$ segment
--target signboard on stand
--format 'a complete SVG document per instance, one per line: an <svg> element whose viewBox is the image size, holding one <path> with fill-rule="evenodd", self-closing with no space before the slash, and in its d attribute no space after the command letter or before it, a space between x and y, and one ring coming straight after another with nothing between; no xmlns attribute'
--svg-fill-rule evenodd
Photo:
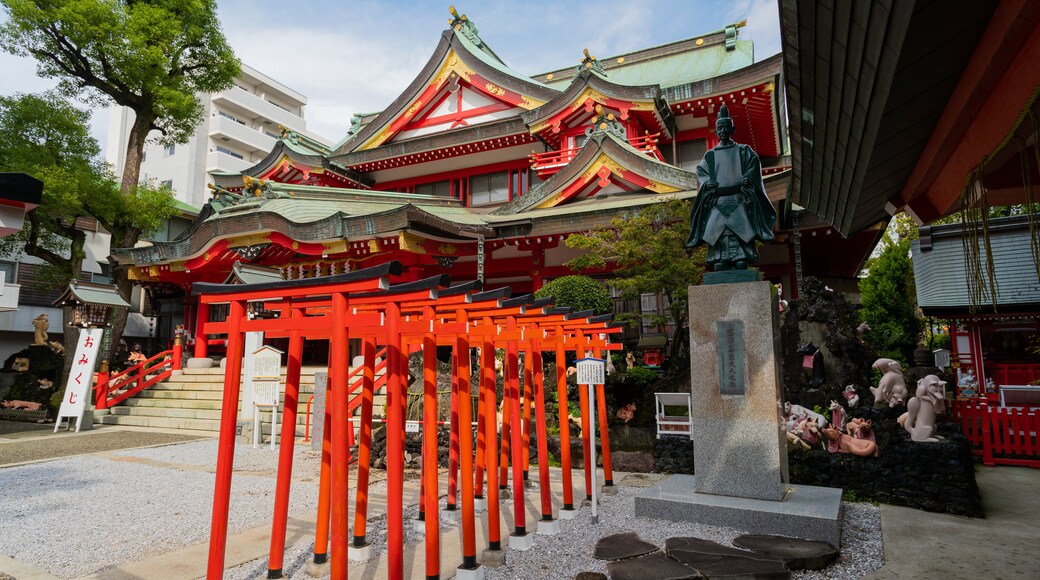
<svg viewBox="0 0 1040 580"><path fill-rule="evenodd" d="M595 440L596 426L596 385L605 384L606 359L584 358L576 360L577 374L577 384L587 386L589 404L588 408L590 429L588 437L591 456L591 473L586 473L586 478L592 478L592 496L591 500L592 524L598 523L597 505L598 501L598 483L596 471L596 444Z"/></svg>
<svg viewBox="0 0 1040 580"><path fill-rule="evenodd" d="M275 448L277 431L282 351L269 346L265 346L253 352L252 393L252 402L254 413L253 448L258 447L261 437L261 409L269 409L272 415L271 430L271 449Z"/></svg>
<svg viewBox="0 0 1040 580"><path fill-rule="evenodd" d="M70 373L66 380L66 388L58 414L54 431L57 432L63 419L76 420L76 432L80 431L83 415L90 398L90 391L93 381L93 372L104 330L100 328L82 328L80 331Z"/></svg>

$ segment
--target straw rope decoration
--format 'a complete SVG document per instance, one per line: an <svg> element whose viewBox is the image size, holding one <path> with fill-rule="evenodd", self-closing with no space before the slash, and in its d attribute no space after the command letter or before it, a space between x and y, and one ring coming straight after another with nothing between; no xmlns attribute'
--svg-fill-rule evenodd
<svg viewBox="0 0 1040 580"><path fill-rule="evenodd" d="M983 180L986 165L995 158L998 153L1014 139L1019 140L1026 205L1025 209L1031 236L1031 248L1036 272L1040 280L1040 226L1037 222L1036 208L1027 161L1028 147L1025 140L1016 134L1028 116L1032 123L1034 136L1040 138L1040 128L1032 108L1040 93L1040 84L1033 91L1006 136L968 174L961 193L961 207L962 241L970 312L975 314L988 293L994 312L996 312L999 293L989 236L989 212L988 193ZM1040 143L1034 138L1034 154L1040 168ZM979 242L980 234L984 245L985 259L985 270L983 266Z"/></svg>

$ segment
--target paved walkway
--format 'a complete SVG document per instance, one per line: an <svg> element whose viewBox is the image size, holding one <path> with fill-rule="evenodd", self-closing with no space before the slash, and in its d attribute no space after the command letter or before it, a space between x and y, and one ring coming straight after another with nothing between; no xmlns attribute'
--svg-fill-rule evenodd
<svg viewBox="0 0 1040 580"><path fill-rule="evenodd" d="M0 421L0 468L58 458L93 453L176 443L199 439L199 436L174 431L160 432L115 426L100 427L79 433L62 429L55 433L53 423L44 425L4 421Z"/></svg>

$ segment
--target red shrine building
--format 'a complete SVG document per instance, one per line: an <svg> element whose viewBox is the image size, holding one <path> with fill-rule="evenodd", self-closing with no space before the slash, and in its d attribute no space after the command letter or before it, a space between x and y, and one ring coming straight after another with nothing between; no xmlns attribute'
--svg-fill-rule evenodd
<svg viewBox="0 0 1040 580"><path fill-rule="evenodd" d="M821 223L802 223L802 236L789 232L793 210L786 202L790 173L786 147L780 54L754 62L752 41L739 39L740 23L693 38L607 58L578 54L574 65L534 76L519 73L499 58L467 17L456 13L426 65L400 95L379 113L355 115L348 135L331 149L287 129L264 160L238 174L214 174L213 196L189 230L174 241L112 251L117 262L130 266L130 279L147 290L166 336L181 322L193 333L200 315L189 289L191 283L265 278L298 279L338 274L395 260L405 265L400 282L448 273L454 280L481 279L487 288L511 286L516 294L534 291L553 278L574 273L566 264L578 254L563 243L568 235L607 226L612 219L673 198L693 199L698 186L693 167L716 142L713 132L716 112L725 101L737 127L736 140L751 145L761 157L767 193L781 211L777 239L762 248L759 267L769 279L783 283L788 298L797 290L801 254L824 250L848 257L837 267L832 256L816 274L853 278L881 229L846 240ZM607 276L609 269L584 274Z"/></svg>

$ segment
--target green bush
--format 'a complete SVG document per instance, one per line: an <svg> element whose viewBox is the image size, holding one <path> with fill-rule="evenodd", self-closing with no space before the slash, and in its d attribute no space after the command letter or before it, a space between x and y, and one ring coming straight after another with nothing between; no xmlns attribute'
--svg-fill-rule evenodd
<svg viewBox="0 0 1040 580"><path fill-rule="evenodd" d="M555 298L554 306L569 306L578 311L587 310L594 310L596 314L605 314L613 311L613 302L608 289L600 282L587 276L577 275L572 275L558 278L546 284L542 288L535 292L535 296L539 298L551 296Z"/></svg>

